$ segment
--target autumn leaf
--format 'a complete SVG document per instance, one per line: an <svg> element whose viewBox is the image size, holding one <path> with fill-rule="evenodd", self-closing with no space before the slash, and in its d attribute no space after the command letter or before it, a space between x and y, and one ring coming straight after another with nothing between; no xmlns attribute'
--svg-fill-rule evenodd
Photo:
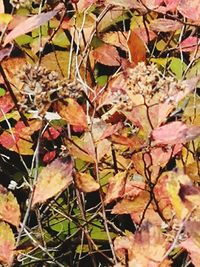
<svg viewBox="0 0 200 267"><path fill-rule="evenodd" d="M10 42L17 37L26 33L30 32L34 29L37 28L45 23L54 17L63 7L63 5L61 5L52 11L51 11L44 13L38 14L40 15L35 15L18 24L5 38L4 42L4 46Z"/></svg>
<svg viewBox="0 0 200 267"><path fill-rule="evenodd" d="M11 97L9 93L6 93L4 96L0 97L0 117L2 117L4 113L7 113L8 112L15 106Z"/></svg>
<svg viewBox="0 0 200 267"><path fill-rule="evenodd" d="M187 52L196 51L194 50L198 49L198 43L200 39L194 36L191 36L187 38L182 41L179 46L181 51Z"/></svg>
<svg viewBox="0 0 200 267"><path fill-rule="evenodd" d="M85 130L87 127L87 118L82 106L79 105L76 100L69 98L68 97L66 104L63 103L59 101L56 105L57 113L58 111L59 115L71 125L75 126L82 127L82 130Z"/></svg>
<svg viewBox="0 0 200 267"><path fill-rule="evenodd" d="M154 226L147 222L141 226L141 230L136 232L133 236L131 233L124 237L117 237L114 242L114 248L118 257L122 260L125 260L126 250L128 253L128 262L129 266L137 266L148 267L150 266L155 267L162 266L163 263L163 257L166 252L168 247L168 243L162 234L160 227ZM169 262L163 266L167 267L171 266L170 261L166 260L165 263Z"/></svg>
<svg viewBox="0 0 200 267"><path fill-rule="evenodd" d="M120 66L120 57L116 48L113 46L106 44L104 44L99 47L93 50L92 53L93 58L98 62L105 65L110 66Z"/></svg>
<svg viewBox="0 0 200 267"><path fill-rule="evenodd" d="M189 252L189 253L191 260L195 267L198 267L200 262L200 249L199 245L198 245L194 242L192 238L189 238L185 240L186 241L181 242L180 246Z"/></svg>
<svg viewBox="0 0 200 267"><path fill-rule="evenodd" d="M17 201L12 192L7 191L7 189L0 185L0 220L2 220L11 224L17 227L17 228L19 227L20 219L21 215L19 205Z"/></svg>
<svg viewBox="0 0 200 267"><path fill-rule="evenodd" d="M189 211L188 210L185 206L180 196L179 197L180 187L181 189L180 181L189 179L186 177L188 176L180 175L179 175L173 172L168 172L167 175L168 175L168 179L166 182L167 190L169 198L171 202L173 208L178 219L184 219L187 215Z"/></svg>
<svg viewBox="0 0 200 267"><path fill-rule="evenodd" d="M76 173L75 180L77 187L82 191L86 193L97 191L100 187L99 183L97 183L93 177L89 174L85 173Z"/></svg>
<svg viewBox="0 0 200 267"><path fill-rule="evenodd" d="M145 45L143 41L140 37L136 32L137 31L131 30L129 34L128 41L127 39L127 43L129 50L129 60L134 63L137 64L137 63L142 61L146 61L146 49Z"/></svg>
<svg viewBox="0 0 200 267"><path fill-rule="evenodd" d="M151 22L150 26L151 30L156 31L166 32L175 31L181 28L182 26L183 25L179 22L175 20L159 18L160 19L156 19Z"/></svg>
<svg viewBox="0 0 200 267"><path fill-rule="evenodd" d="M180 0L177 8L180 13L185 17L188 18L193 21L199 21L200 17L200 9L199 0L192 0L194 1L186 0Z"/></svg>
<svg viewBox="0 0 200 267"><path fill-rule="evenodd" d="M56 139L60 136L62 129L61 127L50 127L44 132L43 137L46 138L48 140L52 140Z"/></svg>
<svg viewBox="0 0 200 267"><path fill-rule="evenodd" d="M60 159L56 159L51 163L42 169L42 170L39 174L35 187L33 194L32 203L32 207L39 203L43 203L47 201L48 199L53 197L60 193L64 190L71 184L72 180L72 174L73 166L72 161L64 163Z"/></svg>
<svg viewBox="0 0 200 267"><path fill-rule="evenodd" d="M188 126L182 122L180 121L176 121L167 124L156 129L152 131L152 137L154 140L156 145L164 145L171 144L171 145L184 143L188 141L193 140L199 136L200 134L200 127L196 126Z"/></svg>
<svg viewBox="0 0 200 267"><path fill-rule="evenodd" d="M114 200L123 196L125 188L126 176L126 172L118 172L114 177L110 178L106 194L105 199L105 204L109 204L110 203Z"/></svg>
<svg viewBox="0 0 200 267"><path fill-rule="evenodd" d="M56 151L54 150L52 151L50 151L46 153L45 154L43 158L43 162L46 163L50 163L54 158L55 160L56 155Z"/></svg>
<svg viewBox="0 0 200 267"><path fill-rule="evenodd" d="M12 263L14 258L15 240L14 235L9 225L3 222L0 222L0 263L1 263L5 266L11 266Z"/></svg>

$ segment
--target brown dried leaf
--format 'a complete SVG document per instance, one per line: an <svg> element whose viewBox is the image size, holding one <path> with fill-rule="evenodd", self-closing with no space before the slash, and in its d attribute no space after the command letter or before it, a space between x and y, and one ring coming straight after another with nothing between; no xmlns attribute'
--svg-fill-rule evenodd
<svg viewBox="0 0 200 267"><path fill-rule="evenodd" d="M5 266L11 266L14 258L15 240L14 235L9 225L3 222L0 222L0 263L4 265Z"/></svg>
<svg viewBox="0 0 200 267"><path fill-rule="evenodd" d="M72 181L72 174L73 166L72 161L64 163L61 160L57 159L51 163L42 169L42 170L39 174L35 187L34 194L33 192L32 206L33 208L36 204L45 202L50 198L51 198L65 190L71 183Z"/></svg>
<svg viewBox="0 0 200 267"><path fill-rule="evenodd" d="M75 179L76 184L78 188L82 191L86 193L97 191L100 187L100 186L90 174L84 173L77 173Z"/></svg>
<svg viewBox="0 0 200 267"><path fill-rule="evenodd" d="M0 220L1 220L5 221L17 227L18 229L20 222L20 216L21 218L20 208L18 203L12 192L8 192L7 189L0 185Z"/></svg>

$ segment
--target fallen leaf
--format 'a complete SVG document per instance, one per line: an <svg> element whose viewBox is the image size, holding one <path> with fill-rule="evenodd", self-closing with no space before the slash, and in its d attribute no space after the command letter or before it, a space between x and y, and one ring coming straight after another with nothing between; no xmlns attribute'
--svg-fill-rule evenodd
<svg viewBox="0 0 200 267"><path fill-rule="evenodd" d="M2 220L11 224L17 227L18 228L20 223L20 219L21 215L19 205L17 201L12 192L7 191L7 189L0 185L0 220Z"/></svg>
<svg viewBox="0 0 200 267"><path fill-rule="evenodd" d="M72 182L72 174L73 166L72 161L64 163L59 159L56 159L51 163L42 169L43 170L39 173L38 177L33 194L32 204L32 208L37 204L46 202L48 199L53 197L65 190Z"/></svg>
<svg viewBox="0 0 200 267"><path fill-rule="evenodd" d="M143 41L140 37L136 32L137 31L131 30L129 34L128 41L127 39L127 43L129 50L129 60L134 63L137 64L137 63L142 61L146 61L146 47Z"/></svg>
<svg viewBox="0 0 200 267"><path fill-rule="evenodd" d="M3 222L0 222L0 263L1 263L5 266L11 266L13 262L14 257L15 241L14 235L9 225Z"/></svg>
<svg viewBox="0 0 200 267"><path fill-rule="evenodd" d="M93 58L98 62L105 65L110 66L120 66L120 57L116 48L113 46L106 44L104 44L99 47L93 50L92 53Z"/></svg>
<svg viewBox="0 0 200 267"><path fill-rule="evenodd" d="M86 193L97 191L100 187L99 183L97 183L93 177L89 174L85 173L76 173L75 180L77 187L82 191Z"/></svg>

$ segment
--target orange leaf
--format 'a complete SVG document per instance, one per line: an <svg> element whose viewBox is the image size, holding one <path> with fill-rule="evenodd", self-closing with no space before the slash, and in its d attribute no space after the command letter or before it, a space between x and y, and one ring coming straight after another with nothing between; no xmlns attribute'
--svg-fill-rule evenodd
<svg viewBox="0 0 200 267"><path fill-rule="evenodd" d="M67 163L63 163L61 160L57 159L45 167L43 168L38 177L38 178L33 195L32 206L33 208L36 204L45 202L50 198L51 198L59 193L63 191L71 184L72 180L72 175L73 165L71 161Z"/></svg>
<svg viewBox="0 0 200 267"><path fill-rule="evenodd" d="M9 225L3 222L0 222L0 263L1 263L6 266L11 266L12 262L13 262L15 245L15 240L14 235Z"/></svg>
<svg viewBox="0 0 200 267"><path fill-rule="evenodd" d="M109 180L109 183L105 199L105 204L108 204L114 200L116 200L118 198L123 196L125 188L126 172L119 172L113 177Z"/></svg>
<svg viewBox="0 0 200 267"><path fill-rule="evenodd" d="M1 110L5 113L6 113L11 110L14 106L13 100L12 99L9 93L6 93L4 96L0 97L0 117L4 116L3 115L3 112L2 114Z"/></svg>
<svg viewBox="0 0 200 267"><path fill-rule="evenodd" d="M131 30L129 35L127 43L129 50L129 57L130 61L136 64L139 62L147 60L146 59L146 49L145 45L143 41L134 30Z"/></svg>
<svg viewBox="0 0 200 267"><path fill-rule="evenodd" d="M0 220L3 220L17 227L18 228L20 221L20 215L21 217L19 205L17 201L12 192L8 192L7 189L0 185Z"/></svg>
<svg viewBox="0 0 200 267"><path fill-rule="evenodd" d="M80 190L86 193L91 192L97 191L100 187L100 185L96 182L92 176L86 173L77 173L75 178L76 184Z"/></svg>
<svg viewBox="0 0 200 267"><path fill-rule="evenodd" d="M57 110L60 116L65 120L71 125L76 126L80 126L84 128L82 129L86 129L87 127L87 120L86 115L83 109L74 99L68 98L67 101L66 105L60 102L57 103Z"/></svg>

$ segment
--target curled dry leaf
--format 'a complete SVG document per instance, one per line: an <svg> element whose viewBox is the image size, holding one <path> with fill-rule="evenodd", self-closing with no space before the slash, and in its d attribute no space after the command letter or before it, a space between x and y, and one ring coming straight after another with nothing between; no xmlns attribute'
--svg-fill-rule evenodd
<svg viewBox="0 0 200 267"><path fill-rule="evenodd" d="M0 222L0 263L4 265L5 266L11 266L14 258L15 240L14 235L9 225L3 222Z"/></svg>
<svg viewBox="0 0 200 267"><path fill-rule="evenodd" d="M66 104L62 103L63 102L58 102L56 106L57 111L62 118L63 119L67 121L70 125L81 127L84 131L87 127L87 118L85 113L82 107L78 104L76 100L69 98L68 98Z"/></svg>
<svg viewBox="0 0 200 267"><path fill-rule="evenodd" d="M7 189L0 185L0 220L1 220L5 221L17 227L18 228L19 226L21 214L20 212L20 208L18 203L12 192L7 191Z"/></svg>
<svg viewBox="0 0 200 267"><path fill-rule="evenodd" d="M76 184L78 188L82 191L86 193L97 191L100 187L100 186L90 174L84 173L77 173L75 179Z"/></svg>
<svg viewBox="0 0 200 267"><path fill-rule="evenodd" d="M95 60L100 63L109 66L120 66L120 57L116 48L113 46L106 44L104 44L92 51L92 55Z"/></svg>
<svg viewBox="0 0 200 267"><path fill-rule="evenodd" d="M114 200L123 196L125 188L126 176L126 172L118 172L114 177L110 178L108 186L107 191L105 198L105 204L109 204L110 203Z"/></svg>
<svg viewBox="0 0 200 267"><path fill-rule="evenodd" d="M72 180L72 176L73 166L72 161L67 162L65 163L60 160L61 159L56 159L51 163L42 169L42 170L39 174L35 187L33 194L32 203L32 207L39 203L43 203L47 201L48 199L53 197L59 193L63 191L71 184Z"/></svg>

